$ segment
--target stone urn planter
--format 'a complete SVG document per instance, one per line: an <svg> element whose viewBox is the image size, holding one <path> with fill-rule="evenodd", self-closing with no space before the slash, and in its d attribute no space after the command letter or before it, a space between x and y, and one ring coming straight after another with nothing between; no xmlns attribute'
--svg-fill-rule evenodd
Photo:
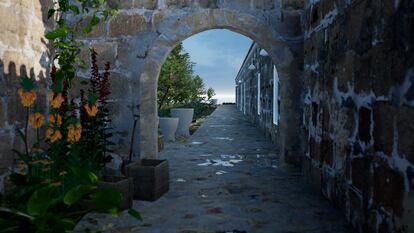
<svg viewBox="0 0 414 233"><path fill-rule="evenodd" d="M179 122L179 118L173 117L160 117L159 120L160 127L162 134L164 137L165 141L175 141L175 136Z"/></svg>
<svg viewBox="0 0 414 233"><path fill-rule="evenodd" d="M176 109L171 109L171 116L179 118L179 121L177 130L176 135L183 136L190 136L190 132L189 129L191 124L193 120L194 110L193 108L174 108Z"/></svg>
<svg viewBox="0 0 414 233"><path fill-rule="evenodd" d="M97 188L99 190L113 188L118 190L122 193L123 197L120 205L119 210L120 211L126 210L132 208L133 203L134 185L133 179L128 177L114 176L104 176L98 181ZM98 210L96 206L91 199L84 199L80 201L83 208L91 210Z"/></svg>
<svg viewBox="0 0 414 233"><path fill-rule="evenodd" d="M142 159L130 164L126 166L126 175L134 179L134 199L139 200L154 201L158 199L164 194L169 191L169 164L167 160L146 159Z"/></svg>

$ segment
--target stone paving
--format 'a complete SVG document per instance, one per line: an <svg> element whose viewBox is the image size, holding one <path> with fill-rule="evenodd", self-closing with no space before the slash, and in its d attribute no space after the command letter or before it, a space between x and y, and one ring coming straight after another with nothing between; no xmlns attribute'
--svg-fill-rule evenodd
<svg viewBox="0 0 414 233"><path fill-rule="evenodd" d="M168 144L160 156L170 161L171 187L169 192L156 202L135 201L134 207L139 210L144 218L144 222L138 222L126 213L117 218L101 214L88 214L77 228L80 229L86 226L92 230L101 230L105 232L186 233L244 232L253 233L342 233L351 232L342 214L316 191L304 182L298 173L287 171L279 166L277 151L270 141L264 137L262 132L246 120L240 112L232 105L225 105L218 108L186 142Z"/></svg>

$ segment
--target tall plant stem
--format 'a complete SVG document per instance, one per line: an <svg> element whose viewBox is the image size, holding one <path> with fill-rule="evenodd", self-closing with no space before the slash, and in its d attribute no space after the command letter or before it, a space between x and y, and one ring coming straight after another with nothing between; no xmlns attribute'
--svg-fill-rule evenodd
<svg viewBox="0 0 414 233"><path fill-rule="evenodd" d="M27 156L29 155L28 142L28 130L29 114L29 109L27 106L26 110L26 114L25 129L25 143L24 141L25 145L25 151Z"/></svg>

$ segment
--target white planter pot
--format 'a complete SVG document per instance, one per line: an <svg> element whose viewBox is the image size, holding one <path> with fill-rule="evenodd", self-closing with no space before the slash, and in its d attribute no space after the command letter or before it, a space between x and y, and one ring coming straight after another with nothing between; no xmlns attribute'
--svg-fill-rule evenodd
<svg viewBox="0 0 414 233"><path fill-rule="evenodd" d="M178 124L179 122L179 118L171 117L161 117L163 118L159 118L159 122L161 131L166 141L175 141L175 136L177 129Z"/></svg>
<svg viewBox="0 0 414 233"><path fill-rule="evenodd" d="M194 109L190 108L178 108L176 109L171 109L171 116L179 118L179 121L177 130L176 134L182 136L190 136L189 128L191 123L192 122L194 113Z"/></svg>

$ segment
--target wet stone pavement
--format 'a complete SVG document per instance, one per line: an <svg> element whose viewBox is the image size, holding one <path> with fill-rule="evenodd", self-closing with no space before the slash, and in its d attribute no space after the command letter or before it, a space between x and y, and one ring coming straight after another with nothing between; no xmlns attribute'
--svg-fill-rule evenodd
<svg viewBox="0 0 414 233"><path fill-rule="evenodd" d="M126 213L117 218L101 214L88 214L77 228L87 227L92 230L101 230L105 232L185 233L209 233L228 232L239 233L243 232L252 233L339 233L351 232L342 214L330 203L321 197L319 193L306 184L298 173L289 172L279 166L277 148L252 124L248 122L234 105L220 106L186 142L167 144L160 157L170 160L171 191L155 202L134 201L134 207L139 210L144 218L144 222L138 222Z"/></svg>

